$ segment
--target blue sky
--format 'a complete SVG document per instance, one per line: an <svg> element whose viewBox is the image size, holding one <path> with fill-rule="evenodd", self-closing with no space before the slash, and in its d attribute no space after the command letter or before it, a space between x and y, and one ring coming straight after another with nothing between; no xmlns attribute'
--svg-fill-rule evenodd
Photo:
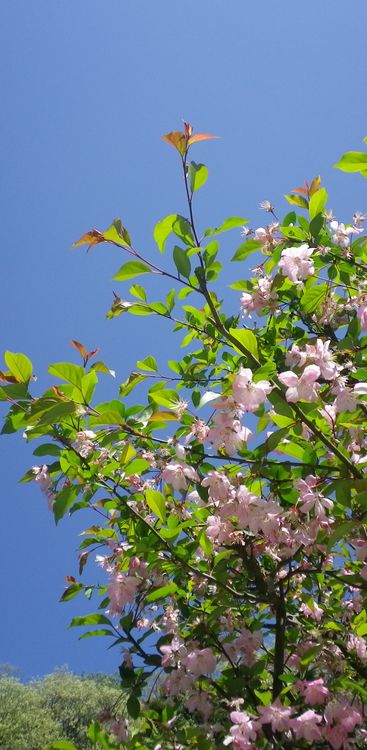
<svg viewBox="0 0 367 750"><path fill-rule="evenodd" d="M367 183L359 176L344 175L331 167L345 150L360 150L367 128L365 42L366 0L356 0L349 6L342 0L310 0L306 3L234 0L186 0L185 4L164 0L72 0L3 0L0 10L2 41L0 52L1 106L0 128L2 237L1 350L22 351L30 355L38 376L37 392L51 382L46 373L48 363L78 358L69 345L72 337L101 350L100 355L117 373L116 389L138 360L152 353L162 362L177 355L177 343L161 322L126 315L109 323L105 318L114 289L126 295L128 287L119 289L111 277L123 261L118 251L104 246L86 255L83 250L70 251L71 243L90 227L106 228L114 217L121 215L137 246L154 258L153 227L165 215L186 210L175 151L160 140L160 134L181 127L183 118L192 122L196 130L218 134L222 139L197 145L191 156L209 165L209 184L198 194L197 209L201 228L216 225L229 215L246 216L254 227L265 221L257 206L262 199L271 199L282 214L286 209L283 193L320 173L330 194L330 205L340 220L348 222L354 210L367 210ZM0 624L0 661L18 665L26 677L43 674L66 662L75 671L113 671L119 660L118 652L106 650L106 640L78 641L76 630L65 630L71 617L89 608L81 602L59 605L65 575L76 573L75 552L84 516L67 519L57 528L36 485L17 485L18 478L36 461L20 435L1 439L2 490L1 505L2 616ZM235 230L222 244L222 261L231 256L241 240ZM244 276L243 268L234 265L226 271L225 281ZM112 384L103 383L103 395L114 396ZM238 310L237 295L228 291L228 298ZM156 300L163 287L157 286Z"/></svg>

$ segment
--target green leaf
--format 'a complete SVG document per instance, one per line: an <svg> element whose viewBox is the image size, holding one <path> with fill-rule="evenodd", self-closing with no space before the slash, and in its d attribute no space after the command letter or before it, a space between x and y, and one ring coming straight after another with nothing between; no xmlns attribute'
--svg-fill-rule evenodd
<svg viewBox="0 0 367 750"><path fill-rule="evenodd" d="M114 280L121 281L127 280L136 276L147 273L151 273L151 269L144 263L140 261L129 261L122 266L113 278Z"/></svg>
<svg viewBox="0 0 367 750"><path fill-rule="evenodd" d="M284 226L280 227L280 231L284 237L288 238L293 240L304 241L307 237L306 233L300 228L295 226L292 226Z"/></svg>
<svg viewBox="0 0 367 750"><path fill-rule="evenodd" d="M33 451L33 455L38 456L43 456L48 455L59 456L61 450L59 446L54 444L48 444L50 443L46 444L43 444L39 446Z"/></svg>
<svg viewBox="0 0 367 750"><path fill-rule="evenodd" d="M296 205L302 208L307 209L308 209L308 202L306 198L300 195L294 194L287 194L284 196L289 203L293 205Z"/></svg>
<svg viewBox="0 0 367 750"><path fill-rule="evenodd" d="M149 355L143 360L139 361L136 363L139 368L143 370L158 372L158 367L155 359L153 356Z"/></svg>
<svg viewBox="0 0 367 750"><path fill-rule="evenodd" d="M174 408L177 404L180 399L178 394L175 390L171 389L163 389L155 391L150 390L150 396L154 402L162 406L170 408Z"/></svg>
<svg viewBox="0 0 367 750"><path fill-rule="evenodd" d="M357 152L351 151L344 154L338 162L334 166L342 171L351 173L354 172L363 172L367 170L367 152Z"/></svg>
<svg viewBox="0 0 367 750"><path fill-rule="evenodd" d="M261 243L253 239L250 239L242 243L231 260L234 261L240 261L245 259L252 254L261 247Z"/></svg>
<svg viewBox="0 0 367 750"><path fill-rule="evenodd" d="M148 300L147 299L145 290L142 286L135 284L137 285L132 285L129 290L130 294L144 301Z"/></svg>
<svg viewBox="0 0 367 750"><path fill-rule="evenodd" d="M173 230L176 235L187 245L191 247L195 246L195 240L192 231L191 225L189 221L183 217L178 215L176 220L173 225Z"/></svg>
<svg viewBox="0 0 367 750"><path fill-rule="evenodd" d="M52 743L53 744L46 746L48 747L44 750L78 750L75 744L66 740L57 740Z"/></svg>
<svg viewBox="0 0 367 750"><path fill-rule="evenodd" d="M109 368L105 363L101 361L97 361L92 364L90 369L93 370L107 374L108 374L113 377L117 377L115 371Z"/></svg>
<svg viewBox="0 0 367 750"><path fill-rule="evenodd" d="M66 512L71 506L74 502L79 494L80 488L74 485L70 485L65 487L59 492L57 494L53 504L53 510L56 524L64 516Z"/></svg>
<svg viewBox="0 0 367 750"><path fill-rule="evenodd" d="M72 384L80 390L81 388L82 379L85 373L83 367L69 363L56 363L49 366L48 370L49 374L53 375Z"/></svg>
<svg viewBox="0 0 367 750"><path fill-rule="evenodd" d="M154 238L158 246L160 252L163 253L166 241L168 237L173 231L173 225L178 218L177 214L173 214L166 217L162 220L156 224L154 231Z"/></svg>
<svg viewBox="0 0 367 750"><path fill-rule="evenodd" d="M207 167L203 164L198 163L191 161L189 169L190 183L191 191L194 192L204 185L207 180L208 176L208 171Z"/></svg>
<svg viewBox="0 0 367 750"><path fill-rule="evenodd" d="M100 746L104 750L116 750L116 745L114 741L112 741L108 734L102 730L100 726L97 722L93 722L87 729L87 736L92 742L94 746Z"/></svg>
<svg viewBox="0 0 367 750"><path fill-rule="evenodd" d="M91 369L91 371L84 375L82 379L81 387L81 391L85 402L88 404L91 402L98 379L95 369Z"/></svg>
<svg viewBox="0 0 367 750"><path fill-rule="evenodd" d="M68 601L74 598L80 591L84 589L84 588L83 584L77 583L73 583L65 590L60 598L60 602L63 602Z"/></svg>
<svg viewBox="0 0 367 750"><path fill-rule="evenodd" d="M322 301L325 300L328 290L328 286L325 282L324 284L317 285L306 289L302 295L301 300L301 308L303 312L307 313L311 313L315 311L319 306Z"/></svg>
<svg viewBox="0 0 367 750"><path fill-rule="evenodd" d="M10 373L15 377L18 382L22 383L26 383L30 380L32 373L32 364L30 360L24 354L20 353L14 353L9 351L5 351L4 357L6 364L9 369Z"/></svg>
<svg viewBox="0 0 367 750"><path fill-rule="evenodd" d="M92 637L109 636L115 637L115 633L105 628L106 629L102 629L91 631L89 631L83 634L79 637L79 640L81 640Z"/></svg>
<svg viewBox="0 0 367 750"><path fill-rule="evenodd" d="M327 543L327 547L328 551L332 549L336 543L340 541L340 539L344 539L347 537L349 537L356 525L356 521L344 521L344 523L340 523L336 526L328 537Z"/></svg>
<svg viewBox="0 0 367 750"><path fill-rule="evenodd" d="M328 194L325 188L321 188L312 195L310 199L309 206L309 214L311 220L315 218L318 214L322 213L323 210L327 202Z"/></svg>
<svg viewBox="0 0 367 750"><path fill-rule="evenodd" d="M203 407L207 404L216 399L220 398L222 394L216 393L212 391L206 391L208 392L204 393L200 399L199 403L197 408L199 409Z"/></svg>
<svg viewBox="0 0 367 750"><path fill-rule="evenodd" d="M166 517L165 499L162 493L151 489L147 489L145 497L148 507L152 510L162 523L165 523Z"/></svg>
<svg viewBox="0 0 367 750"><path fill-rule="evenodd" d="M318 236L320 233L324 225L324 218L323 214L319 213L312 220L309 225L309 230L314 240L317 240Z"/></svg>
<svg viewBox="0 0 367 750"><path fill-rule="evenodd" d="M191 263L186 251L179 247L180 246L175 245L173 251L173 259L177 269L179 273L186 278L189 278L191 273Z"/></svg>
<svg viewBox="0 0 367 750"><path fill-rule="evenodd" d="M213 549L213 546L207 535L205 531L205 529L201 529L197 537L197 541L199 545L203 550L205 554L209 557L211 557Z"/></svg>
<svg viewBox="0 0 367 750"><path fill-rule="evenodd" d="M310 665L318 655L322 649L323 645L318 645L306 650L300 660L300 662L301 666L306 667Z"/></svg>
<svg viewBox="0 0 367 750"><path fill-rule="evenodd" d="M172 289L167 295L165 302L167 308L170 313L173 309L175 304L175 289Z"/></svg>
<svg viewBox="0 0 367 750"><path fill-rule="evenodd" d="M133 694L131 694L126 704L126 708L128 713L131 718L136 719L139 717L140 711L140 703L137 697Z"/></svg>
<svg viewBox="0 0 367 750"><path fill-rule="evenodd" d="M105 624L111 626L111 622L105 615L98 613L95 613L84 616L76 617L72 619L70 623L69 628L76 627L99 624Z"/></svg>
<svg viewBox="0 0 367 750"><path fill-rule="evenodd" d="M131 240L129 235L126 229L124 228L120 219L115 219L110 226L103 234L105 241L115 242L126 247L131 247Z"/></svg>
<svg viewBox="0 0 367 750"><path fill-rule="evenodd" d="M227 219L218 227L213 229L209 228L205 231L205 236L213 236L233 228L241 227L249 222L247 221L249 220L239 217L234 216Z"/></svg>
<svg viewBox="0 0 367 750"><path fill-rule="evenodd" d="M126 476L135 475L141 475L145 471L150 468L150 463L144 459L140 458L137 458L130 463L126 466L124 471Z"/></svg>
<svg viewBox="0 0 367 750"><path fill-rule="evenodd" d="M236 339L254 358L258 359L258 347L256 337L252 331L244 329L232 329L232 328L228 330L232 337ZM243 355L243 350L235 348Z"/></svg>
<svg viewBox="0 0 367 750"><path fill-rule="evenodd" d="M176 583L171 582L166 585L157 589L148 595L146 598L147 603L151 603L160 599L163 599L176 593L178 588ZM173 531L178 534L180 532L175 529L169 531Z"/></svg>

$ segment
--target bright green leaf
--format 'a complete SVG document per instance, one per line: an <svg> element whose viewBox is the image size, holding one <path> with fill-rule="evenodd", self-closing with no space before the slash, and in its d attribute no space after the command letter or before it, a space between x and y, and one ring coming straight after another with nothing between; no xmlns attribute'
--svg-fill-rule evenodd
<svg viewBox="0 0 367 750"><path fill-rule="evenodd" d="M31 377L32 373L32 364L30 360L24 354L20 353L14 353L9 351L5 351L4 357L6 364L9 369L10 373L15 377L17 381L21 383L25 383L29 381Z"/></svg>
<svg viewBox="0 0 367 750"><path fill-rule="evenodd" d="M236 339L254 358L258 359L258 347L256 338L255 334L251 331L246 329L232 329L228 330L232 337ZM236 347L235 348L243 355L243 350Z"/></svg>
<svg viewBox="0 0 367 750"><path fill-rule="evenodd" d="M310 199L309 206L309 214L311 220L315 218L318 214L322 213L327 202L328 196L327 192L325 188L321 188L312 195Z"/></svg>
<svg viewBox="0 0 367 750"><path fill-rule="evenodd" d="M354 172L363 172L367 170L367 152L355 152L351 151L344 154L338 162L334 166L342 171L351 173Z"/></svg>
<svg viewBox="0 0 367 750"><path fill-rule="evenodd" d="M248 223L248 220L240 217L233 216L227 219L218 227L213 229L209 228L205 231L205 236L213 236L233 228L243 227L242 226Z"/></svg>
<svg viewBox="0 0 367 750"><path fill-rule="evenodd" d="M165 243L168 237L173 231L173 225L178 218L177 214L173 214L166 217L162 220L156 224L154 231L154 238L158 246L160 252L163 253L164 251Z"/></svg>
<svg viewBox="0 0 367 750"><path fill-rule="evenodd" d="M155 359L153 356L149 355L143 360L139 361L136 363L139 368L143 370L158 372L158 367Z"/></svg>
<svg viewBox="0 0 367 750"><path fill-rule="evenodd" d="M176 245L173 250L173 259L179 274L180 274L186 278L189 278L191 271L191 267L190 260L188 256L186 251Z"/></svg>
<svg viewBox="0 0 367 750"><path fill-rule="evenodd" d="M123 265L115 275L113 279L117 281L124 281L134 277L142 274L151 273L151 269L144 263L140 261L129 261Z"/></svg>
<svg viewBox="0 0 367 750"><path fill-rule="evenodd" d="M191 191L194 192L204 185L207 180L208 176L208 169L204 164L200 164L193 161L191 161L189 169L190 183Z"/></svg>
<svg viewBox="0 0 367 750"><path fill-rule="evenodd" d="M146 489L146 500L148 507L152 510L162 523L165 523L166 517L165 499L162 493L151 489Z"/></svg>

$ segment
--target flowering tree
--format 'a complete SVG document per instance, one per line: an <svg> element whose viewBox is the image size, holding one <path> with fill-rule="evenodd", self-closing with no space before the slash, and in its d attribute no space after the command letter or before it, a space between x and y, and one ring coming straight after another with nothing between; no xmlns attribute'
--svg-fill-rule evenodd
<svg viewBox="0 0 367 750"><path fill-rule="evenodd" d="M242 295L229 318L223 311L216 284L221 268L218 236L247 222L235 216L200 235L193 214L193 195L207 180L207 167L188 159L194 143L213 136L194 133L187 123L183 132L172 132L163 137L178 153L187 200L187 216L169 215L156 225L153 236L162 255L168 238L176 243L164 268L135 249L126 228L117 220L104 232L91 230L74 245L108 243L118 246L129 256L114 278L122 282L149 273L175 284L163 301L150 302L142 285L132 284L128 302L115 295L108 318L124 314L153 315L170 320L188 348L181 361L168 361L169 375L162 375L152 354L141 361L120 388L119 398L100 404L94 394L100 374L111 371L79 342L72 342L83 364L61 363L50 365L51 386L42 396L31 396L32 366L27 356L6 352L0 397L11 404L3 432L22 430L28 441L42 439L33 453L42 460L23 477L40 485L57 523L64 514L86 509L90 525L80 546L80 576L90 557L102 567L100 584L86 584L69 576L62 601L82 593L95 602L95 613L73 619L71 625L90 628L82 636L107 636L122 646L121 683L128 696L125 713L136 720L129 731L128 722L107 717L105 726L92 725L92 736L102 747L151 748L236 748L361 748L367 741L367 614L365 603L367 580L366 481L367 441L367 238L363 236L363 215L356 213L350 226L338 222L326 208L327 194L318 177L286 197L293 209L279 222L269 201L261 206L275 220L269 226L242 230L243 241L232 259L240 263L253 254L263 254L252 279L231 284ZM337 166L367 175L367 154L347 153ZM164 699L147 700L157 679ZM137 386L146 403L133 403L129 395Z"/></svg>

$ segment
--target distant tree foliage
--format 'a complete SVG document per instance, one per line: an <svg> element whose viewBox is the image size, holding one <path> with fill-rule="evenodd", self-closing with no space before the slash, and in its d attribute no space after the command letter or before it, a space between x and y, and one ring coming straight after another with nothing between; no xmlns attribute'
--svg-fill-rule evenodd
<svg viewBox="0 0 367 750"><path fill-rule="evenodd" d="M0 673L0 750L41 750L57 740L68 740L76 744L80 750L90 750L93 744L86 734L86 729L91 722L97 719L101 712L107 712L116 707L121 699L121 691L114 679L100 675L91 675L81 676L73 674L65 668L44 677L25 684L12 676Z"/></svg>

